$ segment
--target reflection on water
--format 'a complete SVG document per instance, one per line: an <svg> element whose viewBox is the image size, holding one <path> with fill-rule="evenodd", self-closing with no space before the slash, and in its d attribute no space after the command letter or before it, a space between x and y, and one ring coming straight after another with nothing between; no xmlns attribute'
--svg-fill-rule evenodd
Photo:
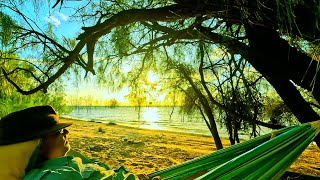
<svg viewBox="0 0 320 180"><path fill-rule="evenodd" d="M73 107L71 114L63 114L64 117L90 121L108 122L112 122L121 125L151 129L166 130L178 132L185 132L201 134L210 135L210 132L202 118L201 114L196 112L189 115L179 113L180 110L179 107L141 107L141 118L139 121L137 108L133 107L119 107L113 108L97 106L79 106L77 107ZM219 128L219 124L217 124L219 132L221 136L228 137L227 131L223 128Z"/></svg>
<svg viewBox="0 0 320 180"><path fill-rule="evenodd" d="M160 119L159 109L156 107L146 107L148 108L144 108L142 114L142 120L146 121L144 122L146 123L138 127L141 128L153 129L162 130L166 129L164 127L159 125L160 124L156 124Z"/></svg>
<svg viewBox="0 0 320 180"><path fill-rule="evenodd" d="M145 120L147 122L158 122L160 120L159 109L156 107L147 107L149 108L144 108L143 111L142 116L143 120Z"/></svg>
<svg viewBox="0 0 320 180"><path fill-rule="evenodd" d="M186 132L203 134L210 135L210 132L202 118L201 114L196 112L191 115L179 114L179 107L141 107L141 117L139 121L137 108L133 107L118 107L114 108L98 106L79 106L73 108L71 113L63 115L64 117L90 121L108 122L112 122L121 125L151 129L166 130L180 132Z"/></svg>
<svg viewBox="0 0 320 180"><path fill-rule="evenodd" d="M139 128L154 129L159 130L163 130L167 129L165 128L164 127L154 123L150 123L152 124L146 124L139 126Z"/></svg>

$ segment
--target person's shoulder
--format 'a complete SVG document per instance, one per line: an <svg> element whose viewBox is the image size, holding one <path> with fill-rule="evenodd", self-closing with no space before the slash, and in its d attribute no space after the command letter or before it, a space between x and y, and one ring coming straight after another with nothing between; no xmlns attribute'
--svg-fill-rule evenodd
<svg viewBox="0 0 320 180"><path fill-rule="evenodd" d="M33 169L27 173L23 180L58 180L56 179L63 180L71 179L74 180L83 179L81 174L78 171L71 167L64 166L64 167L57 168L53 169Z"/></svg>
<svg viewBox="0 0 320 180"><path fill-rule="evenodd" d="M50 170L48 170L41 178L41 180L71 180L69 179L76 180L83 180L83 178L79 171L72 170L62 169L58 169L54 171Z"/></svg>
<svg viewBox="0 0 320 180"><path fill-rule="evenodd" d="M39 179L45 174L39 169L33 169L29 171L23 178L23 180L32 180Z"/></svg>
<svg viewBox="0 0 320 180"><path fill-rule="evenodd" d="M69 156L71 157L62 157L50 160L47 161L38 166L38 167L31 170L24 176L23 180L28 180L45 179L49 179L47 180L54 179L70 179L66 177L72 177L71 179L83 179L79 170L78 164L72 163L73 161L73 157Z"/></svg>

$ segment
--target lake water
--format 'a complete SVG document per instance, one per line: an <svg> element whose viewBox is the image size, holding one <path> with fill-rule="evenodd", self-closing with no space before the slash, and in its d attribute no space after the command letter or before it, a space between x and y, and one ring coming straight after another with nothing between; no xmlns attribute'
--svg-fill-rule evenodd
<svg viewBox="0 0 320 180"><path fill-rule="evenodd" d="M117 124L122 125L141 128L163 130L167 130L177 132L193 133L198 134L207 135L211 135L201 115L197 113L192 114L192 116L187 116L189 115L179 113L179 107L174 107L174 109L170 120L170 115L172 111L173 107L141 107L141 117L139 121L138 116L138 112L137 108L133 107L115 107L115 108L96 106L80 106L78 107L71 107L73 108L71 113L61 115L64 117L88 121L95 121L108 123L109 122L113 122ZM221 137L228 137L227 131L222 128L218 129L218 130ZM248 138L248 136L242 134L240 138ZM216 126L220 127L219 125Z"/></svg>

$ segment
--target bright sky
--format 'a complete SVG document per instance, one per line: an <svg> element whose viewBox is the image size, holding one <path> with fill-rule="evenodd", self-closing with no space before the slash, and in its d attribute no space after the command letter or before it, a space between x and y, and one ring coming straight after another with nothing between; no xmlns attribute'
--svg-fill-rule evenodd
<svg viewBox="0 0 320 180"><path fill-rule="evenodd" d="M158 81L159 81L159 76L156 74L152 72L149 72L147 78L149 82L154 83Z"/></svg>
<svg viewBox="0 0 320 180"><path fill-rule="evenodd" d="M56 34L61 37L62 33L65 37L74 37L78 34L74 34L80 32L81 25L79 23L71 22L69 16L70 16L75 12L71 8L67 9L59 9L60 5L53 9L51 8L56 1L45 1L39 0L40 5L39 3L36 7L31 3L26 3L22 4L19 6L21 11L29 17L31 17L37 24L40 28L42 28L46 27L48 23L52 24L55 28L53 29L57 32ZM85 2L79 1L65 1L63 2L64 6L73 7L79 7L85 4ZM12 12L8 11L4 11L6 12L12 15Z"/></svg>
<svg viewBox="0 0 320 180"><path fill-rule="evenodd" d="M41 1L38 7L37 6L35 10L31 3L26 3L20 6L20 10L27 14L29 17L34 18L34 20L41 29L45 30L48 24L53 25L53 30L55 34L58 39L62 39L63 36L69 38L74 38L78 36L78 34L82 32L81 28L83 25L78 23L72 22L70 16L74 13L72 9L60 9L60 5L53 9L51 8L56 1L43 1L39 0ZM129 102L125 97L129 92L129 88L125 87L117 92L110 91L110 88L100 86L94 82L95 78L90 74L89 78L85 80L83 79L84 75L81 75L81 82L76 82L75 77L68 80L62 80L65 84L65 88L68 99L71 99L77 97L91 97L94 99L102 100L115 98L118 102ZM81 6L85 4L85 2L79 1L64 1L63 4L67 7L77 7ZM147 81L151 83L155 83L159 80L159 76L153 72L149 72L147 76ZM125 73L131 70L131 65L124 65L122 69ZM159 101L163 100L165 96L163 95L157 95L155 98ZM32 53L32 52L23 52L26 53ZM39 31L36 27L35 29Z"/></svg>
<svg viewBox="0 0 320 180"><path fill-rule="evenodd" d="M70 98L80 97L84 97L84 98L88 97L92 98L92 100L109 100L114 98L115 99L119 102L128 103L128 100L124 98L128 93L129 95L129 89L126 87L125 87L118 92L114 93L110 92L107 88L99 87L95 84L83 84L78 87L80 88L68 88L67 87L66 92L69 97L66 99L70 100Z"/></svg>
<svg viewBox="0 0 320 180"><path fill-rule="evenodd" d="M32 3L26 3L20 6L20 10L28 16L35 19L34 20L37 24L42 30L46 29L48 23L53 25L53 30L58 38L62 40L62 36L69 38L75 38L78 34L82 32L81 28L82 24L76 23L71 21L70 16L74 13L72 9L60 9L60 4L54 9L51 8L56 1L40 1L39 6L35 9ZM72 78L67 81L64 77L65 88L66 92L68 98L93 96L96 99L110 99L114 98L118 101L123 102L127 102L127 100L123 97L129 93L128 88L124 88L117 93L113 92L94 83L94 78L89 76L89 78L85 80L83 79L84 75L81 75L81 82L75 82L75 79ZM78 7L84 5L85 2L79 1L64 1L63 4L67 7ZM128 67L124 67L124 71L128 71L132 68ZM12 15L14 14L11 11L6 12ZM31 52L24 52L27 53L33 53ZM40 30L36 28L38 31Z"/></svg>
<svg viewBox="0 0 320 180"><path fill-rule="evenodd" d="M93 100L109 100L114 98L115 99L119 102L124 103L122 104L126 105L130 102L124 97L130 93L130 92L128 87L124 87L120 90L116 92L112 92L109 88L101 86L96 83L95 82L95 76L94 76L90 74L86 79L81 79L80 83L75 81L77 80L73 79L68 80L64 80L64 82L68 82L69 83L65 83L65 87L68 101L71 102L72 100L73 99L81 97ZM153 72L149 72L147 77L147 81L150 83L156 84L159 80L159 76ZM159 102L163 101L165 97L165 95L163 94L159 94L151 93L151 96L155 96L154 98Z"/></svg>

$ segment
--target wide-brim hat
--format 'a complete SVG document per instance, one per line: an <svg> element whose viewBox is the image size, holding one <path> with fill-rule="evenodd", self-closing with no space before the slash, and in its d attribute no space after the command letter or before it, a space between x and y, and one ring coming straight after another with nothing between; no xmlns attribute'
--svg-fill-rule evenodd
<svg viewBox="0 0 320 180"><path fill-rule="evenodd" d="M51 106L36 106L25 109L11 113L0 119L0 145L5 145L17 143L39 138L41 138L48 134L52 133L69 126L73 123L64 123L59 121L59 117L55 111Z"/></svg>

